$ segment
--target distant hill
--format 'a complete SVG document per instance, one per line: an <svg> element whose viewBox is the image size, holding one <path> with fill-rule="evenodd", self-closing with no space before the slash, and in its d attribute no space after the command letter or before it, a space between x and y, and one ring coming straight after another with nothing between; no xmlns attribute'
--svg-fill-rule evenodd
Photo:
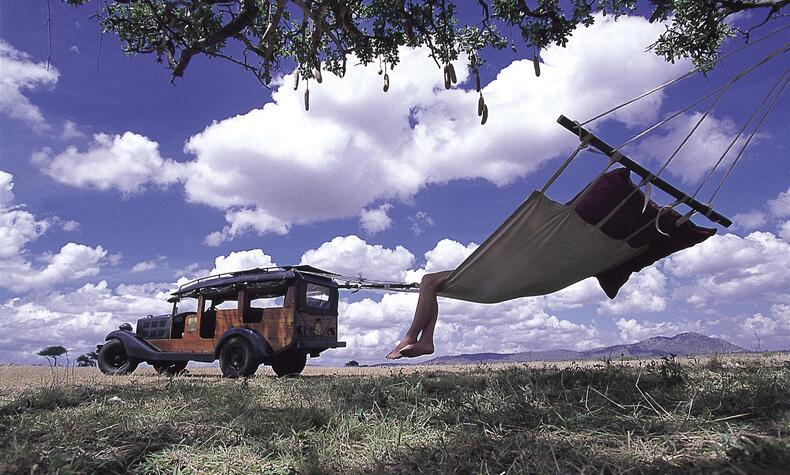
<svg viewBox="0 0 790 475"><path fill-rule="evenodd" d="M589 359L626 356L635 357L658 357L673 354L681 356L735 353L745 353L750 351L721 339L709 337L695 332L687 332L671 337L655 337L632 344L618 345L593 349L584 351L560 350L532 351L508 354L490 353L466 354L451 356L443 356L432 359L420 364L472 364L489 362L558 361L580 359Z"/></svg>

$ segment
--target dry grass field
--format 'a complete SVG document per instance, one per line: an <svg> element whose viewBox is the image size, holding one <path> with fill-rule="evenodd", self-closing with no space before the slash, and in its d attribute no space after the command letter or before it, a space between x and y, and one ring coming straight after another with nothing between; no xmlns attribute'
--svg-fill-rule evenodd
<svg viewBox="0 0 790 475"><path fill-rule="evenodd" d="M61 368L0 366L0 473L335 473L400 473L417 471L455 473L785 473L790 464L790 362L786 354L682 360L566 362L444 367L338 368L308 367L302 377L278 379L265 367L251 380L223 380L215 368L192 368L189 375L171 378L156 375L150 368L141 368L129 377L105 377L93 368Z"/></svg>

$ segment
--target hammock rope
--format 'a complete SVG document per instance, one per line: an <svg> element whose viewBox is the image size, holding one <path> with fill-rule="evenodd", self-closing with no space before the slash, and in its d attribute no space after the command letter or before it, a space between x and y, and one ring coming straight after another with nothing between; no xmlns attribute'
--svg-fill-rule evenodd
<svg viewBox="0 0 790 475"><path fill-rule="evenodd" d="M637 101L691 76L702 72L703 66L695 68L680 76L670 80L658 86L620 104L608 110L585 121L580 124L582 126L586 125ZM716 62L722 61L732 56L781 32L790 27L790 25L785 25L770 32L755 41L749 42L738 48L718 58Z"/></svg>
<svg viewBox="0 0 790 475"><path fill-rule="evenodd" d="M741 148L738 154L708 201L712 202L721 189L723 185L742 156L745 150L770 113L776 105L784 92L790 78L786 78L782 87L776 95L771 103L750 135Z"/></svg>

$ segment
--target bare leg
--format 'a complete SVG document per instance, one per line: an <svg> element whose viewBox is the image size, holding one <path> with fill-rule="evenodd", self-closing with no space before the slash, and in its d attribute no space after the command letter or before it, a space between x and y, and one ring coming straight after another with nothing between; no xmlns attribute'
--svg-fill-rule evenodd
<svg viewBox="0 0 790 475"><path fill-rule="evenodd" d="M406 334L399 344L385 357L389 359L397 359L405 356L412 357L432 353L434 349L433 344L433 335L438 313L437 293L452 271L444 271L425 275L420 284L420 292L413 320ZM418 339L421 331L423 335Z"/></svg>

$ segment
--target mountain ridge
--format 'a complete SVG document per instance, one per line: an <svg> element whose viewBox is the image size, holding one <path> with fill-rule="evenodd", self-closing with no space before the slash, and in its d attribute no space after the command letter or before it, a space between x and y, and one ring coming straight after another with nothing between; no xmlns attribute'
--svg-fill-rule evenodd
<svg viewBox="0 0 790 475"><path fill-rule="evenodd" d="M437 357L421 363L425 365L458 364L470 364L487 362L560 361L578 359L592 359L604 357L659 357L673 354L679 356L686 356L735 353L747 353L751 351L719 338L714 338L695 332L684 332L671 337L659 336L628 344L615 345L580 351L562 349L520 352L516 353L479 353Z"/></svg>

